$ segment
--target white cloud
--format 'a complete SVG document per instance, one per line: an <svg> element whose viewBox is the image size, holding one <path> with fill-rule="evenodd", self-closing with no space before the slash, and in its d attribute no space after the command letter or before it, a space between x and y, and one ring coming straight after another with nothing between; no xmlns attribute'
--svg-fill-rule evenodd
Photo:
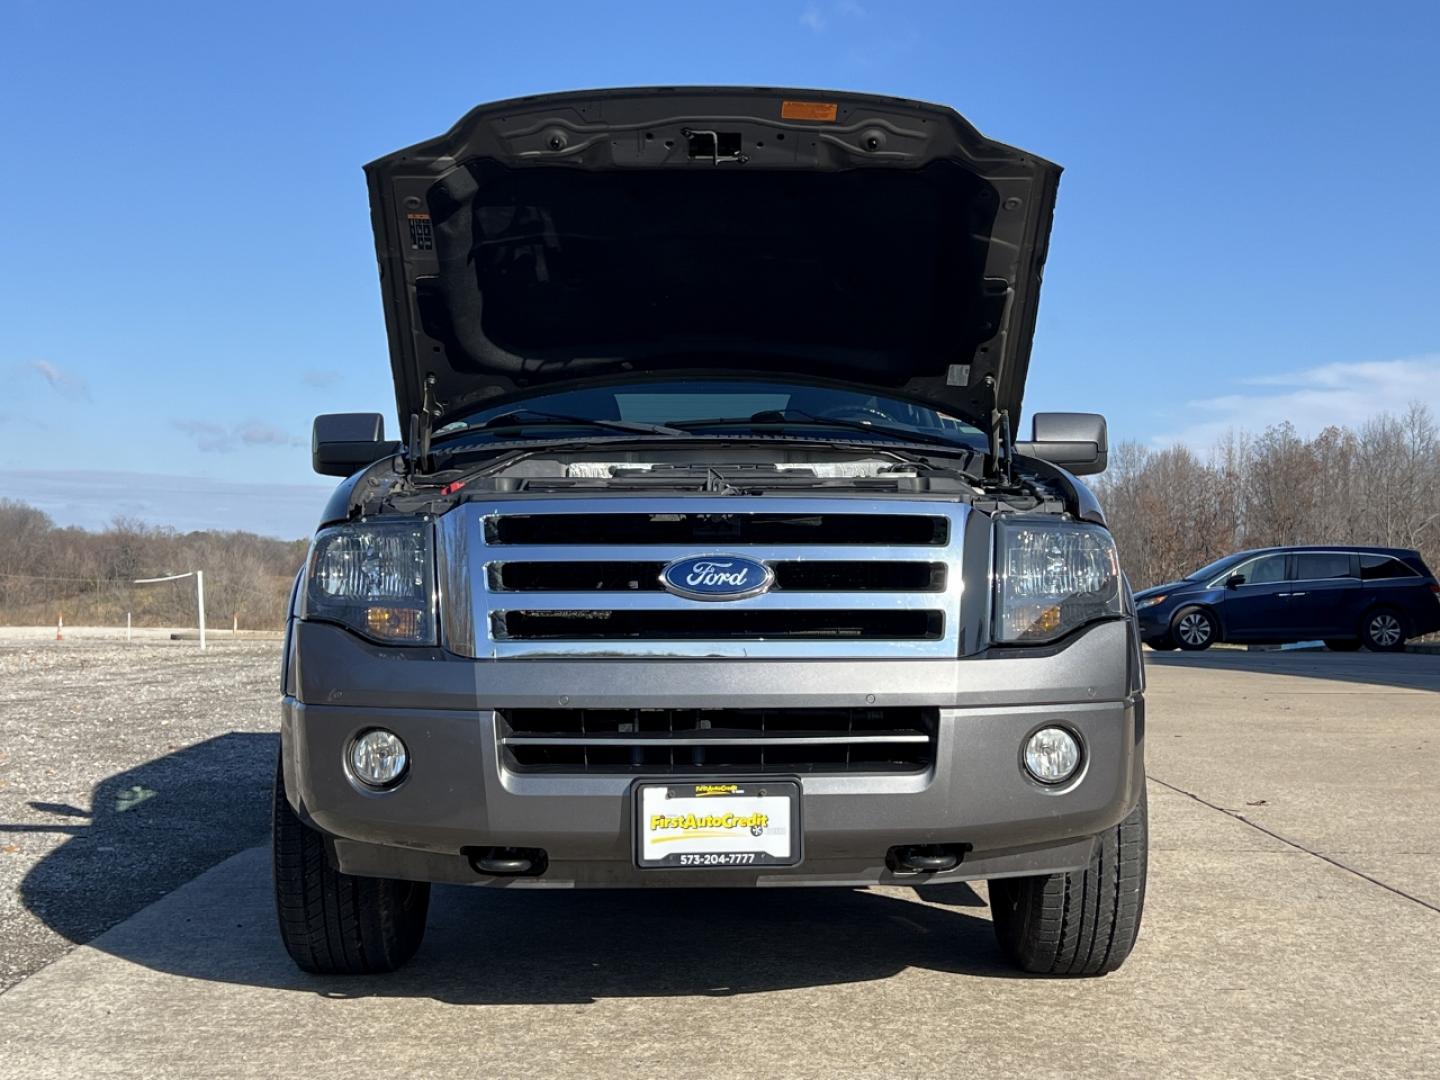
<svg viewBox="0 0 1440 1080"><path fill-rule="evenodd" d="M304 445L303 441L274 426L255 421L249 421L238 426L235 430L235 436L243 445L256 446L266 445L299 446Z"/></svg>
<svg viewBox="0 0 1440 1080"><path fill-rule="evenodd" d="M81 377L61 369L57 365L45 360L31 361L27 366L44 380L58 393L67 398L89 398L88 382Z"/></svg>
<svg viewBox="0 0 1440 1080"><path fill-rule="evenodd" d="M1440 417L1440 353L1405 359L1326 364L1288 373L1238 380L1233 393L1187 402L1191 422L1173 435L1155 438L1158 444L1182 443L1203 452L1231 430L1257 433L1287 420L1304 436L1311 436L1331 425L1357 427L1378 413L1400 413L1413 401L1425 403Z"/></svg>
<svg viewBox="0 0 1440 1080"><path fill-rule="evenodd" d="M199 451L206 453L229 453L242 446L287 446L296 447L305 445L304 441L272 425L253 420L230 426L202 420L177 420L172 422L176 429L190 436Z"/></svg>
<svg viewBox="0 0 1440 1080"><path fill-rule="evenodd" d="M302 376L302 382L309 387L324 389L336 385L341 379L340 372L330 369L312 369L304 372Z"/></svg>
<svg viewBox="0 0 1440 1080"><path fill-rule="evenodd" d="M858 0L834 0L824 3L813 0L804 7L799 18L800 24L815 33L823 33L828 27L833 17L838 16L844 18L857 18L865 16L865 10Z"/></svg>

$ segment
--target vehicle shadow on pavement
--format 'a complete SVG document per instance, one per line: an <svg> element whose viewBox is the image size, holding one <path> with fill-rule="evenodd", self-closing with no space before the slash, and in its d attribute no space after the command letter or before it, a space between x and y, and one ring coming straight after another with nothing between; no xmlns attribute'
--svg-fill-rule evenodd
<svg viewBox="0 0 1440 1080"><path fill-rule="evenodd" d="M315 977L297 971L279 944L267 879L257 889L221 889L182 919L147 920L147 912L93 943L97 948L152 969L188 978L315 994L328 999L421 998L457 1005L589 1004L603 999L657 997L717 997L872 982L915 968L990 978L1023 978L1001 958L988 919L964 909L983 903L967 885L944 886L944 907L934 903L941 887L927 889L931 903L917 903L909 892L819 888L747 890L593 890L545 892L448 886L435 888L426 940L417 956L399 972L381 976ZM256 853L254 870L268 869L268 851Z"/></svg>
<svg viewBox="0 0 1440 1080"><path fill-rule="evenodd" d="M1183 668L1234 671L1369 684L1400 688L1440 692L1440 655L1419 653L1334 652L1323 649L1252 651L1245 649L1216 648L1199 652L1145 650L1146 666L1161 668Z"/></svg>
<svg viewBox="0 0 1440 1080"><path fill-rule="evenodd" d="M25 907L64 937L162 973L207 981L304 992L332 998L423 997L458 1004L584 1003L612 997L723 996L880 980L912 968L988 977L1018 977L999 954L982 896L964 882L882 890L827 888L735 890L526 890L436 886L425 944L407 968L388 976L329 978L308 976L294 967L280 945L273 908L268 843L269 803L277 736L233 733L182 749L104 780L93 790L92 812L61 804L35 805L73 835L31 869L19 887Z"/></svg>
<svg viewBox="0 0 1440 1080"><path fill-rule="evenodd" d="M0 822L0 837L26 832L69 834L65 842L38 861L23 878L18 889L23 906L53 930L76 944L84 943L237 852L260 843L269 835L269 795L279 735L232 732L173 752L107 778L92 789L91 810L59 803L30 802L40 821L20 823Z"/></svg>

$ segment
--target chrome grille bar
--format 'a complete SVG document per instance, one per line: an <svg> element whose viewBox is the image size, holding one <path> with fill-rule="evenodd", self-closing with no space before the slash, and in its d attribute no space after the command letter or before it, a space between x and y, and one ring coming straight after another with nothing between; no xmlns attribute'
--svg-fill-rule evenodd
<svg viewBox="0 0 1440 1080"><path fill-rule="evenodd" d="M632 657L835 658L941 657L958 655L961 550L968 506L933 501L775 497L743 500L724 496L608 497L519 498L463 503L438 520L438 550L444 646L461 655L490 658ZM503 572L506 563L664 562L693 556L728 553L761 560L774 566L807 562L914 562L947 564L943 589L906 591L830 588L824 591L780 590L734 601L694 601L659 590L561 590L492 588L492 569ZM849 620L873 611L882 626L899 626L897 614L884 623L882 612L929 613L939 632L895 638L875 633L829 637L687 637L668 640L604 637L606 612L624 613L613 625L633 625L636 612L688 613L702 622L710 611L771 613L757 625L773 625L776 612L804 612L811 623L830 612ZM748 515L790 515L809 524L850 514L878 519L938 518L936 534L944 543L752 543L714 538L714 523L725 524ZM642 537L647 519L672 538L665 543L587 544L581 528L567 543L497 543L494 522L507 516L565 515L568 523L588 511L609 516L635 515L637 536ZM564 613L584 621L585 635L570 640L497 634L509 612ZM706 536L691 543L674 542L675 520L697 516L704 519ZM895 535L917 536L926 526L896 521ZM735 624L735 619L718 617L716 624Z"/></svg>

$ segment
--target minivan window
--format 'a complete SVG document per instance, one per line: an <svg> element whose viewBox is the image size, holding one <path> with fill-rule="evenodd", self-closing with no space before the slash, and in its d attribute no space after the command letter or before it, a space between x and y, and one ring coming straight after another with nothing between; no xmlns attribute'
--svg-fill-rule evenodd
<svg viewBox="0 0 1440 1080"><path fill-rule="evenodd" d="M1360 575L1363 580L1377 580L1420 576L1410 567L1394 557L1380 555L1360 555Z"/></svg>
<svg viewBox="0 0 1440 1080"><path fill-rule="evenodd" d="M1319 580L1351 577L1350 555L1342 553L1303 553L1296 556L1296 570L1293 580Z"/></svg>
<svg viewBox="0 0 1440 1080"><path fill-rule="evenodd" d="M1261 584L1278 582L1285 580L1285 555L1276 555L1258 559L1247 567L1240 569L1245 576L1247 584Z"/></svg>
<svg viewBox="0 0 1440 1080"><path fill-rule="evenodd" d="M1285 580L1285 570L1286 556L1282 554L1259 557L1251 562L1238 565L1211 583L1212 587L1223 584L1233 573L1243 576L1245 585L1277 583Z"/></svg>

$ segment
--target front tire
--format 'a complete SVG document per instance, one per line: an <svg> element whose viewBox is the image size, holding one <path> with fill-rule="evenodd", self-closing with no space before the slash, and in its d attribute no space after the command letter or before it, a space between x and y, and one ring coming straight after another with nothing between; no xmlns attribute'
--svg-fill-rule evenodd
<svg viewBox="0 0 1440 1080"><path fill-rule="evenodd" d="M1063 976L1099 976L1118 969L1128 956L1139 934L1146 886L1148 847L1147 802L1144 794L1128 818L1099 836L1090 866L1081 871L1031 877L993 880L988 885L995 932L1003 953L1012 964L1029 973Z"/></svg>
<svg viewBox="0 0 1440 1080"><path fill-rule="evenodd" d="M428 883L350 876L331 868L322 836L298 818L285 795L283 769L277 767L272 824L275 898L281 936L288 954L302 970L316 974L366 974L395 971L414 955L424 936L430 891Z"/></svg>
<svg viewBox="0 0 1440 1080"><path fill-rule="evenodd" d="M1381 608L1373 610L1364 616L1360 628L1362 641L1367 649L1378 652L1400 652L1405 648L1406 632L1404 622L1398 613L1390 609Z"/></svg>
<svg viewBox="0 0 1440 1080"><path fill-rule="evenodd" d="M1190 607L1177 613L1172 623L1172 637L1180 649L1188 651L1197 651L1208 649L1219 636L1218 622L1210 612L1201 607Z"/></svg>

